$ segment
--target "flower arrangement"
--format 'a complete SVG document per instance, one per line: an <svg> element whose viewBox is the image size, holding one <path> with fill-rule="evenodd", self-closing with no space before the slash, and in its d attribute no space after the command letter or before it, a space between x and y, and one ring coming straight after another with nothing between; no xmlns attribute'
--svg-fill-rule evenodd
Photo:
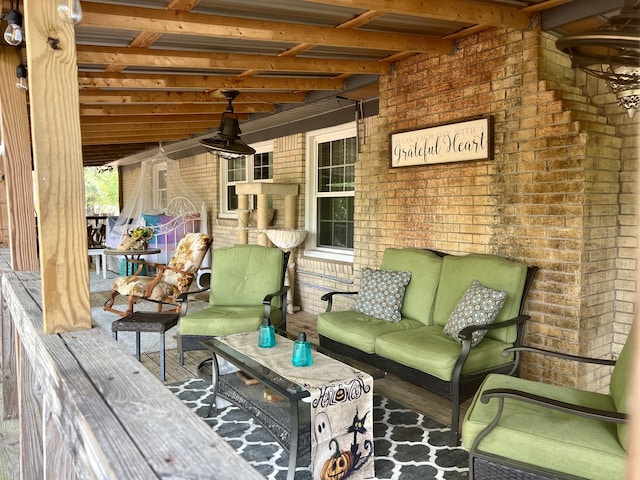
<svg viewBox="0 0 640 480"><path fill-rule="evenodd" d="M153 228L140 226L133 229L128 232L130 237L135 240L144 240L148 241L153 235Z"/></svg>
<svg viewBox="0 0 640 480"><path fill-rule="evenodd" d="M123 237L121 243L118 247L118 250L145 250L148 246L148 241L150 240L154 233L152 228L143 226L140 226L128 231L128 236Z"/></svg>

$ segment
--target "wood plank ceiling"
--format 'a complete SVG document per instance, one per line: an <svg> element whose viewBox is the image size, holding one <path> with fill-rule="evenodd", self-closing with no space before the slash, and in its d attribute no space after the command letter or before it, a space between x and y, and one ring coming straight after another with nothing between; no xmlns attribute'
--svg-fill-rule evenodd
<svg viewBox="0 0 640 480"><path fill-rule="evenodd" d="M222 90L237 89L242 93L234 100L234 108L243 121L267 116L307 104L313 100L339 95L357 101L377 97L377 77L390 71L393 62L418 53L451 53L457 39L491 27L526 29L535 24L541 12L570 7L576 13L593 0L508 0L486 1L455 0L439 1L397 0L90 0L82 2L83 19L76 27L78 78L84 166L102 165L159 145L197 137L215 131L226 105ZM584 30L605 22L604 16L590 14L588 21L573 13L561 27L568 32ZM620 0L610 0L609 6L596 13L603 13L616 7Z"/></svg>

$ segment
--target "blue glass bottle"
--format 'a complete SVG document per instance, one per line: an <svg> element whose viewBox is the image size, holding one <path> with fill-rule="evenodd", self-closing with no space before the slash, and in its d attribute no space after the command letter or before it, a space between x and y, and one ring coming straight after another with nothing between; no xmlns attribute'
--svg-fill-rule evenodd
<svg viewBox="0 0 640 480"><path fill-rule="evenodd" d="M259 330L259 335L258 346L262 348L271 348L276 346L275 331L268 318L265 318Z"/></svg>
<svg viewBox="0 0 640 480"><path fill-rule="evenodd" d="M292 358L292 366L302 367L311 366L312 364L311 344L307 341L305 332L300 332L298 338L294 343Z"/></svg>

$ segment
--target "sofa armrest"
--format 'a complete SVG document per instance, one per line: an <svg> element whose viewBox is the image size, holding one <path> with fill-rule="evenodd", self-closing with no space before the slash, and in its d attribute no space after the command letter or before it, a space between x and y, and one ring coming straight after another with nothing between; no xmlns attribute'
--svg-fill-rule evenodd
<svg viewBox="0 0 640 480"><path fill-rule="evenodd" d="M357 291L353 292L339 291L332 291L322 295L321 299L322 301L326 301L328 302L326 310L326 312L330 312L332 308L333 300L333 296L336 295L355 295L359 293Z"/></svg>
<svg viewBox="0 0 640 480"><path fill-rule="evenodd" d="M611 366L615 365L617 361L610 359L595 358L589 357L579 356L557 352L531 347L511 347L504 350L502 355L507 356L513 352L524 352L541 354L567 360L571 360L583 363L590 363Z"/></svg>
<svg viewBox="0 0 640 480"><path fill-rule="evenodd" d="M482 392L480 399L483 403L487 403L493 398L499 398L501 403L504 398L514 399L559 411L588 418L616 423L628 423L628 415L624 413L592 408L552 399L531 393L513 389L490 389Z"/></svg>
<svg viewBox="0 0 640 480"><path fill-rule="evenodd" d="M458 336L462 341L466 340L471 341L472 335L473 332L479 330L494 330L508 327L513 325L522 324L530 319L530 315L520 315L516 317L497 323L488 324L484 325L470 325L464 328L459 332Z"/></svg>

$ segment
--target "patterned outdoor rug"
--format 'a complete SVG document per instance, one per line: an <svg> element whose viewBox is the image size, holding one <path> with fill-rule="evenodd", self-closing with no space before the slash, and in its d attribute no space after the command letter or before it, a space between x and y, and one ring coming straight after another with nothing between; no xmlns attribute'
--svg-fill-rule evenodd
<svg viewBox="0 0 640 480"><path fill-rule="evenodd" d="M452 448L447 445L450 430L430 419L380 395L374 394L374 434L375 470L377 479L420 480L438 479L443 480L468 479L468 453L462 448ZM182 383L172 384L167 387L200 416L267 479L282 480L286 479L288 460L288 452L281 447L267 430L253 420L251 416L239 408L232 406L219 411L212 410L210 419L206 417L211 397L211 386L201 379L192 379ZM311 480L310 454L298 457L295 480Z"/></svg>

